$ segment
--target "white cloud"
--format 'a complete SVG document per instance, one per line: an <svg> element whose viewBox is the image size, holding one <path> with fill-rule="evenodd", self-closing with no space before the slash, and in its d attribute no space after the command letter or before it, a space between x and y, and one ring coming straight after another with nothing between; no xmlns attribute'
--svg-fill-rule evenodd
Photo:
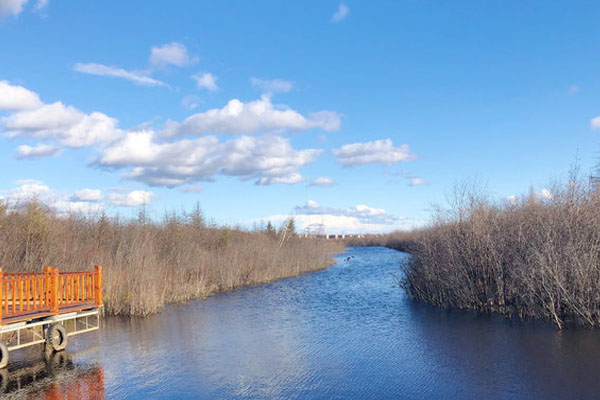
<svg viewBox="0 0 600 400"><path fill-rule="evenodd" d="M313 200L309 200L305 205L295 207L292 213L288 215L276 215L265 218L262 220L269 220L276 224L283 222L290 216L294 217L299 232L303 232L308 231L312 233L338 233L338 234L387 232L395 230L412 228L418 223L409 221L404 218L393 215L383 209L373 208L366 205L359 205L346 209L326 207L320 205Z"/></svg>
<svg viewBox="0 0 600 400"><path fill-rule="evenodd" d="M219 89L216 83L217 79L213 74L209 73L203 73L201 74L196 74L191 76L196 82L198 89L205 89L211 91L215 91Z"/></svg>
<svg viewBox="0 0 600 400"><path fill-rule="evenodd" d="M270 93L268 94L277 93L285 93L290 92L293 88L293 83L282 79L278 79L264 80L256 77L252 77L251 82L252 86L257 87L265 93Z"/></svg>
<svg viewBox="0 0 600 400"><path fill-rule="evenodd" d="M37 94L21 86L10 85L8 81L0 81L0 110L16 111L36 108L41 106L42 104Z"/></svg>
<svg viewBox="0 0 600 400"><path fill-rule="evenodd" d="M335 185L335 184L334 180L328 177L319 177L315 179L308 185L310 186L325 187L329 187Z"/></svg>
<svg viewBox="0 0 600 400"><path fill-rule="evenodd" d="M17 181L18 187L9 191L6 196L6 198L9 202L17 204L35 199L45 202L53 201L54 195L50 188L41 181L33 180L20 180L22 181Z"/></svg>
<svg viewBox="0 0 600 400"><path fill-rule="evenodd" d="M106 167L131 169L123 175L125 178L140 181L152 186L174 187L204 180L211 180L217 174L240 177L242 179L257 179L256 183L263 185L278 183L294 183L302 180L297 170L301 167L314 161L321 151L312 149L296 151L291 146L288 139L276 136L254 137L244 136L221 143L215 136L205 136L195 139L166 143L156 142L153 131L129 132L122 140L104 149L101 157L97 160L97 164Z"/></svg>
<svg viewBox="0 0 600 400"><path fill-rule="evenodd" d="M273 105L269 96L263 96L261 99L245 103L237 99L232 99L221 109L211 109L201 113L194 114L181 123L169 121L162 133L167 136L184 135L197 135L207 133L231 134L265 132L300 131L317 128L327 131L335 131L340 129L340 114L329 111L323 111L310 114L306 117L296 111L284 106L277 106Z"/></svg>
<svg viewBox="0 0 600 400"><path fill-rule="evenodd" d="M82 214L96 214L101 213L104 209L104 205L98 203L82 201L77 201L59 200L54 203L51 206L57 211L59 215Z"/></svg>
<svg viewBox="0 0 600 400"><path fill-rule="evenodd" d="M119 67L106 65L97 63L76 63L73 68L77 72L85 73L98 76L105 76L122 78L143 86L170 86L165 83L150 76L155 69L173 65L181 67L193 64L197 61L197 58L190 57L185 46L180 43L174 42L172 43L152 48L149 60L149 66L147 69L138 71L128 70Z"/></svg>
<svg viewBox="0 0 600 400"><path fill-rule="evenodd" d="M22 204L35 199L49 207L60 215L64 215L76 213L82 213L86 214L102 212L105 206L94 201L87 201L83 199L78 199L76 195L66 196L58 194L41 181L33 180L22 180L16 182L19 186L13 189L6 191L6 199L11 207L17 207Z"/></svg>
<svg viewBox="0 0 600 400"><path fill-rule="evenodd" d="M196 108L199 105L201 98L195 95L187 95L182 98L181 103L182 106L190 110L192 110Z"/></svg>
<svg viewBox="0 0 600 400"><path fill-rule="evenodd" d="M56 139L62 144L69 147L81 147L113 141L122 133L116 127L117 121L102 113L96 112L86 114L71 106L66 106L60 102L45 104L35 109L17 112L6 117L0 118L0 124L4 126L6 137L29 137L39 139Z"/></svg>
<svg viewBox="0 0 600 400"><path fill-rule="evenodd" d="M332 16L330 22L335 23L341 22L343 20L348 16L349 12L350 11L348 6L344 3L340 3L337 10L336 11Z"/></svg>
<svg viewBox="0 0 600 400"><path fill-rule="evenodd" d="M395 148L391 139L385 139L368 142L348 144L343 146L339 149L334 149L333 153L336 158L337 162L345 166L350 166L370 164L376 164L391 165L398 162L415 160L416 156L410 152L408 145L404 144Z"/></svg>
<svg viewBox="0 0 600 400"><path fill-rule="evenodd" d="M544 199L549 200L553 198L553 196L551 192L548 190L549 189L543 188L540 193L541 197Z"/></svg>
<svg viewBox="0 0 600 400"><path fill-rule="evenodd" d="M17 15L21 13L24 5L29 1L27 0L0 0L0 18L7 15Z"/></svg>
<svg viewBox="0 0 600 400"><path fill-rule="evenodd" d="M410 179L410 186L415 186L428 185L428 182L418 177L413 177L411 178Z"/></svg>
<svg viewBox="0 0 600 400"><path fill-rule="evenodd" d="M110 203L116 206L135 207L146 205L150 202L151 198L155 197L154 193L150 191L137 190L127 193L111 193L109 196Z"/></svg>
<svg viewBox="0 0 600 400"><path fill-rule="evenodd" d="M590 121L590 125L591 129L600 129L600 116L593 118Z"/></svg>
<svg viewBox="0 0 600 400"><path fill-rule="evenodd" d="M49 0L37 0L36 4L35 5L35 9L39 11L40 10L41 10L47 6L49 2Z"/></svg>
<svg viewBox="0 0 600 400"><path fill-rule="evenodd" d="M190 185L192 186L188 186L180 188L179 191L186 193L200 193L204 190L203 186L199 185Z"/></svg>
<svg viewBox="0 0 600 400"><path fill-rule="evenodd" d="M96 63L76 63L73 68L75 71L99 76L107 76L121 78L131 81L139 85L148 86L168 86L164 82L154 79L147 75L147 72L133 71L128 71L124 69L112 66L108 66Z"/></svg>
<svg viewBox="0 0 600 400"><path fill-rule="evenodd" d="M180 67L191 65L197 62L197 58L193 57L189 55L186 47L182 44L177 42L167 44L152 48L149 62L152 67L163 67L169 65L174 65Z"/></svg>
<svg viewBox="0 0 600 400"><path fill-rule="evenodd" d="M31 158L38 158L57 155L61 150L59 147L53 145L45 144L40 144L36 146L22 145L18 146L18 152L16 158L20 159Z"/></svg>
<svg viewBox="0 0 600 400"><path fill-rule="evenodd" d="M302 182L305 180L299 173L293 172L283 176L273 176L263 177L259 178L256 182L257 185L262 185L264 186L274 184L294 184Z"/></svg>
<svg viewBox="0 0 600 400"><path fill-rule="evenodd" d="M57 154L63 147L90 147L100 153L93 165L124 171L122 178L139 181L153 186L176 187L214 179L216 175L234 176L244 180L254 180L257 185L292 184L305 181L299 169L315 160L322 150L316 149L295 150L291 145L289 139L272 134L253 136L242 135L234 139L222 141L215 135L204 135L190 139L166 139L163 132L155 132L150 124L127 131L119 129L117 120L98 112L86 113L60 102L45 104L40 101L37 107L14 112L0 118L0 125L8 138L27 137L43 141L35 145L23 145L19 147L19 158L34 157ZM236 100L231 102L223 109L212 110L194 115L182 123L171 122L171 126L188 134L201 134L213 130L230 133L263 131L298 130L319 127L330 130L339 126L339 117L336 113L323 112L312 114L306 117L286 107L272 105L268 96L257 101L245 104ZM36 94L20 87L29 98L38 99ZM28 107L37 102L23 101ZM315 184L327 185L321 178Z"/></svg>
<svg viewBox="0 0 600 400"><path fill-rule="evenodd" d="M76 191L71 197L71 200L79 202L98 202L104 200L104 196L101 190L97 189L92 189L87 188Z"/></svg>

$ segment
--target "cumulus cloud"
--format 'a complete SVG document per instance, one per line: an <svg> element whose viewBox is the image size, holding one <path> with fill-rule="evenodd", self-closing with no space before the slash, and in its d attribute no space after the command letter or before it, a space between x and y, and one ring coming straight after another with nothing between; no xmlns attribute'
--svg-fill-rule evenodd
<svg viewBox="0 0 600 400"><path fill-rule="evenodd" d="M116 206L135 207L146 205L150 202L151 198L155 197L154 193L150 191L137 190L127 193L110 193L109 198L110 203Z"/></svg>
<svg viewBox="0 0 600 400"><path fill-rule="evenodd" d="M287 138L271 134L256 137L244 135L231 140L222 141L214 135L204 135L191 139L167 139L147 125L126 132L118 128L118 121L99 112L85 113L59 102L44 105L35 94L20 87L14 88L4 84L3 91L19 93L19 100L6 105L19 110L0 119L5 136L12 138L25 137L44 141L35 146L23 145L19 147L18 158L50 156L58 153L63 147L90 147L98 151L99 155L93 165L115 170L124 170L122 177L154 186L175 187L213 179L218 174L238 177L243 180L253 179L257 185L292 184L304 181L299 169L315 160L322 151L317 149L294 150ZM212 129L222 132L236 133L246 130L252 132L260 130L306 129L317 126L332 128L330 121L323 117L313 119L286 108L274 107L266 96L257 102L245 104L238 102L237 106L230 104L228 108L196 114L181 124L180 128L191 134L199 134Z"/></svg>
<svg viewBox="0 0 600 400"><path fill-rule="evenodd" d="M17 15L21 13L24 5L29 1L27 0L0 0L0 18L1 18L7 15Z"/></svg>
<svg viewBox="0 0 600 400"><path fill-rule="evenodd" d="M17 159L38 158L57 155L62 150L58 147L53 145L45 144L40 144L36 146L22 145L18 146L18 152L16 156Z"/></svg>
<svg viewBox="0 0 600 400"><path fill-rule="evenodd" d="M101 190L97 189L92 189L87 188L76 191L71 197L71 200L79 202L98 202L104 200L104 196Z"/></svg>
<svg viewBox="0 0 600 400"><path fill-rule="evenodd" d="M16 16L20 14L23 10L25 5L30 1L28 0L0 0L0 19L6 16L11 15ZM39 11L46 7L48 3L48 0L36 0L34 6L34 11Z"/></svg>
<svg viewBox="0 0 600 400"><path fill-rule="evenodd" d="M540 194L542 198L547 200L551 200L553 197L552 193L548 190L549 189L544 188L540 191Z"/></svg>
<svg viewBox="0 0 600 400"><path fill-rule="evenodd" d="M292 148L288 139L276 136L254 137L244 136L221 143L215 136L204 136L199 138L172 142L157 142L153 131L129 132L122 140L105 148L96 163L101 166L120 169L125 168L130 169L122 176L154 186L174 187L201 181L211 180L217 174L239 177L243 179L256 179L256 184L265 185L279 183L298 183L303 179L298 172L299 168L315 160L321 150L310 149L297 151Z"/></svg>
<svg viewBox="0 0 600 400"><path fill-rule="evenodd" d="M337 162L345 166L352 166L370 164L374 164L391 165L398 162L405 161L410 161L416 159L416 156L410 152L408 145L404 144L396 148L390 138L383 140L379 140L368 142L348 144L343 146L339 149L334 149L333 154L336 158Z"/></svg>
<svg viewBox="0 0 600 400"><path fill-rule="evenodd" d="M590 121L590 125L591 129L600 129L600 116L593 118Z"/></svg>
<svg viewBox="0 0 600 400"><path fill-rule="evenodd" d="M383 209L370 207L366 205L357 205L347 209L322 206L313 200L309 200L306 204L295 207L291 214L287 215L276 215L264 218L277 224L282 222L291 216L294 217L298 230L302 232L319 233L366 233L387 232L402 229L408 229L417 226L419 223L394 215Z"/></svg>
<svg viewBox="0 0 600 400"><path fill-rule="evenodd" d="M328 177L319 177L315 179L308 185L310 186L325 187L329 187L335 185L335 184L334 180Z"/></svg>
<svg viewBox="0 0 600 400"><path fill-rule="evenodd" d="M310 200L307 203L301 206L296 206L293 211L293 214L298 215L324 215L343 216L355 218L364 223L375 224L397 224L405 220L403 218L397 217L387 212L385 209L373 208L366 205L359 205L346 209L331 208L319 205L317 202Z"/></svg>
<svg viewBox="0 0 600 400"><path fill-rule="evenodd" d="M5 197L8 201L14 203L21 203L35 199L46 202L53 200L54 195L50 188L42 182L37 180L20 180L16 182L19 186L16 188L9 190Z"/></svg>
<svg viewBox="0 0 600 400"><path fill-rule="evenodd" d="M518 196L513 194L506 197L506 201L510 204L517 204L519 200L519 198Z"/></svg>
<svg viewBox="0 0 600 400"><path fill-rule="evenodd" d="M252 86L256 87L265 93L273 94L274 93L285 93L290 92L293 88L293 83L282 79L278 79L264 80L256 77L252 77L251 82Z"/></svg>
<svg viewBox="0 0 600 400"><path fill-rule="evenodd" d="M74 65L73 69L78 72L99 76L105 76L122 78L143 86L168 86L163 82L150 77L147 72L141 71L130 71L117 67L94 63L78 63Z"/></svg>
<svg viewBox="0 0 600 400"><path fill-rule="evenodd" d="M75 201L63 200L61 199L52 204L52 207L56 210L59 215L80 214L97 214L103 212L105 207L101 204L91 202L81 201Z"/></svg>
<svg viewBox="0 0 600 400"><path fill-rule="evenodd" d="M205 89L211 91L215 91L219 89L216 83L217 79L213 74L209 73L198 74L192 75L192 79L194 79L199 90L200 89Z"/></svg>
<svg viewBox="0 0 600 400"><path fill-rule="evenodd" d="M19 137L27 137L39 139L55 139L63 145L70 147L80 147L109 142L116 139L121 133L117 126L117 121L102 113L96 112L86 114L71 106L67 106L60 102L49 104L44 104L37 108L17 112L5 117L0 118L0 125L4 126L5 136L12 138Z"/></svg>
<svg viewBox="0 0 600 400"><path fill-rule="evenodd" d="M174 42L160 46L152 47L149 62L152 67L164 67L170 65L181 67L192 65L198 61L196 57L191 57L188 53L186 46L181 43L175 42Z"/></svg>
<svg viewBox="0 0 600 400"><path fill-rule="evenodd" d="M22 180L16 182L19 186L13 189L2 192L5 196L5 198L11 207L17 207L22 204L34 200L39 201L49 207L60 215L79 213L97 213L104 210L104 205L78 198L74 195L68 196L58 194L41 181L35 180Z"/></svg>
<svg viewBox="0 0 600 400"><path fill-rule="evenodd" d="M6 81L0 81L0 110L15 111L31 109L41 106L42 104L37 94L21 86L13 85Z"/></svg>
<svg viewBox="0 0 600 400"><path fill-rule="evenodd" d="M232 99L221 109L210 109L204 112L194 114L180 123L169 120L162 134L169 136L197 135L207 133L231 134L265 132L302 131L314 128L322 129L326 131L335 131L340 129L340 116L337 112L321 111L305 116L285 106L277 106L272 103L269 96L263 96L258 100L244 103L237 99Z"/></svg>
<svg viewBox="0 0 600 400"><path fill-rule="evenodd" d="M350 11L348 6L344 3L340 3L337 10L335 12L332 16L330 22L335 23L341 22L343 20L348 16L349 12Z"/></svg>

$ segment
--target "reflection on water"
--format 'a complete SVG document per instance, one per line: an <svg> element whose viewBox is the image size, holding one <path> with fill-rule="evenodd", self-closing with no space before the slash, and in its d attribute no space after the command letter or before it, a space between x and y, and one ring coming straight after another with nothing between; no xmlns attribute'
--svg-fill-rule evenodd
<svg viewBox="0 0 600 400"><path fill-rule="evenodd" d="M9 396L40 398L77 398L178 399L216 398L261 399L401 398L412 399L531 399L579 399L600 398L600 332L592 330L557 331L550 323L522 324L495 317L484 317L465 312L449 312L409 301L398 287L394 276L407 255L383 248L352 248L332 267L324 271L219 295L184 305L171 307L163 314L143 319L106 318L99 332L73 338L68 348L68 357L53 364L43 363L38 372L19 379L13 370L9 374L5 388ZM37 354L22 354L15 364L17 371L32 367Z"/></svg>
<svg viewBox="0 0 600 400"><path fill-rule="evenodd" d="M42 360L17 363L17 367L9 370L0 370L0 392L3 398L24 398L46 400L81 400L104 399L104 373L101 367L77 366L67 352L60 352L45 355Z"/></svg>

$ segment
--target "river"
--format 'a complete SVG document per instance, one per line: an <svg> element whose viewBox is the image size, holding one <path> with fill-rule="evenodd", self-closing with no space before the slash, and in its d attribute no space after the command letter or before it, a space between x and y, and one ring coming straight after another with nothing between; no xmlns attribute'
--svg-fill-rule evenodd
<svg viewBox="0 0 600 400"><path fill-rule="evenodd" d="M396 283L406 254L383 248L355 247L338 256L336 264L325 270L250 288L245 288L177 306L169 306L164 313L146 318L105 318L100 331L71 338L67 351L43 362L40 347L14 353L10 371L2 374L2 398L33 398L188 399L553 399L600 398L600 331L579 329L559 331L549 323L521 323L497 317L479 316L469 312L450 312L410 301Z"/></svg>

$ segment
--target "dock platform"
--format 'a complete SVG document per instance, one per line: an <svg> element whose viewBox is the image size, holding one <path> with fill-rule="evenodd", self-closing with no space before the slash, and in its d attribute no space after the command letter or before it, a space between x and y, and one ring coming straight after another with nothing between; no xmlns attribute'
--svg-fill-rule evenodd
<svg viewBox="0 0 600 400"><path fill-rule="evenodd" d="M99 329L100 313L102 306L102 266L95 266L92 272L74 272L60 273L57 268L47 267L40 273L3 273L0 268L0 370L8 365L10 351L42 343L46 345L46 350L59 351L66 347L68 337L74 335Z"/></svg>

